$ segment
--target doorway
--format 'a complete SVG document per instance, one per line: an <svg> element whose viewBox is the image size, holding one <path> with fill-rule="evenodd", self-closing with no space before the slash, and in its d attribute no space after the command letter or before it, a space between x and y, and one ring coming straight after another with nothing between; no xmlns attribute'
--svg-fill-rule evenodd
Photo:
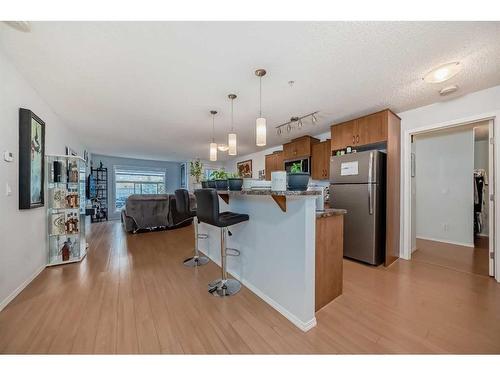
<svg viewBox="0 0 500 375"><path fill-rule="evenodd" d="M411 259L416 262L423 262L483 276L494 276L495 268L490 253L494 253L494 214L494 201L490 199L494 178L493 119L421 132L411 136L411 171L410 175L411 205Z"/></svg>

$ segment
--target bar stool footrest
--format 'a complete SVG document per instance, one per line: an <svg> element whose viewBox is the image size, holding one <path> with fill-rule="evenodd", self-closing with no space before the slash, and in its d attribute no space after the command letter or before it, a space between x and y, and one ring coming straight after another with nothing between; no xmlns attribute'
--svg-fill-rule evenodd
<svg viewBox="0 0 500 375"><path fill-rule="evenodd" d="M200 266L205 265L209 262L209 259L205 256L201 255L199 256L195 256L185 259L183 263L185 267L196 267Z"/></svg>
<svg viewBox="0 0 500 375"><path fill-rule="evenodd" d="M240 256L241 252L237 249L231 248L226 248L226 255L229 256Z"/></svg>
<svg viewBox="0 0 500 375"><path fill-rule="evenodd" d="M237 280L231 279L223 280L219 279L209 283L208 292L215 296L224 297L233 295L239 292L241 288L241 283Z"/></svg>

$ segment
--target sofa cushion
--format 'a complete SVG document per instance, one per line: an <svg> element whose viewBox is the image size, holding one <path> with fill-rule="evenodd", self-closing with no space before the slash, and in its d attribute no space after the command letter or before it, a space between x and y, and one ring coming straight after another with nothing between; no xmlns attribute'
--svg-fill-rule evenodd
<svg viewBox="0 0 500 375"><path fill-rule="evenodd" d="M152 194L150 195L132 195L128 197L125 205L126 215L132 218L139 229L144 228L160 227L161 226L167 227L172 225L172 221L170 215L170 194Z"/></svg>

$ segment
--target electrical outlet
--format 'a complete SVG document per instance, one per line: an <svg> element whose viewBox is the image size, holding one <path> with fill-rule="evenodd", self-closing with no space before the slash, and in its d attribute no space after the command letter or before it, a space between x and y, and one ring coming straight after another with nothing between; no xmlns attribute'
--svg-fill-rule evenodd
<svg viewBox="0 0 500 375"><path fill-rule="evenodd" d="M443 226L443 230L444 232L448 232L449 230L449 225L448 223L444 223Z"/></svg>

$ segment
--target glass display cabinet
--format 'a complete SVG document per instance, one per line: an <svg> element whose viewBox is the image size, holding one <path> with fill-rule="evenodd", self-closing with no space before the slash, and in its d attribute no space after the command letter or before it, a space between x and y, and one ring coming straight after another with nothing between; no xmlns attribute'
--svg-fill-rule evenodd
<svg viewBox="0 0 500 375"><path fill-rule="evenodd" d="M54 155L46 155L46 162L47 218L48 266L77 262L81 261L86 256L87 246L85 234L85 199L86 177L86 163L83 158L76 156Z"/></svg>

